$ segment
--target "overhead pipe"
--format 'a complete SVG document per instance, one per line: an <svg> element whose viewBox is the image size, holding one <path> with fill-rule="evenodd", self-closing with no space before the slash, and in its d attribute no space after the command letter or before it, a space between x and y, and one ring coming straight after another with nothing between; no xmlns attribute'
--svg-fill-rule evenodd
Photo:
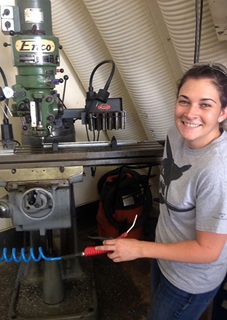
<svg viewBox="0 0 227 320"><path fill-rule="evenodd" d="M170 35L181 65L183 70L186 71L193 63L194 51L196 18L195 9L195 1L193 0L184 1L178 0L171 0L167 1L163 0L157 0L158 3ZM220 42L217 37L209 6L208 1L204 1L203 7L202 28L200 51L200 62L209 61L215 61L220 63L227 64L226 52L227 48L227 41Z"/></svg>

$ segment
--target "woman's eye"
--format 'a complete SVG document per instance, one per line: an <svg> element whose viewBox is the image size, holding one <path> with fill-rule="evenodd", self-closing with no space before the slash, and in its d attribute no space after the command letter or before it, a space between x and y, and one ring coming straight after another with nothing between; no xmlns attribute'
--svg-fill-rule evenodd
<svg viewBox="0 0 227 320"><path fill-rule="evenodd" d="M180 100L177 102L181 105L187 105L190 103L186 100Z"/></svg>
<svg viewBox="0 0 227 320"><path fill-rule="evenodd" d="M201 107L205 109L210 108L212 106L209 104L204 103L200 105L202 106Z"/></svg>

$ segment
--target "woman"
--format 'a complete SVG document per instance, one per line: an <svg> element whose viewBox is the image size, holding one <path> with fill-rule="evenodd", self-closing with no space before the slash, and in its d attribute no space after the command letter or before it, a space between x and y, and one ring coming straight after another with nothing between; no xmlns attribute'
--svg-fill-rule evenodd
<svg viewBox="0 0 227 320"><path fill-rule="evenodd" d="M127 261L139 258L152 258L157 260L156 272L151 273L152 300L147 320L194 320L198 319L215 295L226 274L227 264L227 133L223 128L223 123L227 117L227 70L218 64L198 64L189 69L179 83L175 111L175 126L169 130L166 141L160 178L160 214L156 230L156 242L141 241L134 239L116 239L103 241L103 246L96 248L111 251L107 256L115 262ZM154 284L161 276L159 280L154 290Z"/></svg>

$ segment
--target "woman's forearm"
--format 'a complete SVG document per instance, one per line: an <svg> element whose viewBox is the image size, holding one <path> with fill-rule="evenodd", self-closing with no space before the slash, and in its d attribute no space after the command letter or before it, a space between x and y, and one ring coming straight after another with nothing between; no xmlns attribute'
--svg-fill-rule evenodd
<svg viewBox="0 0 227 320"><path fill-rule="evenodd" d="M97 247L97 249L106 250L111 252L107 255L116 262L133 260L140 258L152 258L179 262L200 264L209 263L217 260L227 240L227 236L223 234L218 234L202 232L197 232L197 239L195 240L172 243L163 243L143 241L132 239L119 239L107 240L102 243L105 245Z"/></svg>

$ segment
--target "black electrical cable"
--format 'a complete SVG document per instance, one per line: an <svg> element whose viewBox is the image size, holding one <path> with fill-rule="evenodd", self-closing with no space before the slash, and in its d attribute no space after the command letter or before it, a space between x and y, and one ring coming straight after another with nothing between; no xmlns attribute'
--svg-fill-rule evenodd
<svg viewBox="0 0 227 320"><path fill-rule="evenodd" d="M100 130L98 130L97 137L96 141L99 141L100 134Z"/></svg>
<svg viewBox="0 0 227 320"><path fill-rule="evenodd" d="M105 60L94 66L96 67L92 70L89 81L89 85L88 90L93 100L94 98L101 99L102 101L106 101L108 97L109 94L108 89L112 80L115 70L115 65L114 61L110 60ZM105 85L103 89L99 91L98 95L94 92L93 85L93 80L95 73L98 69L100 67L105 64L110 64L108 63L112 64L111 72L110 73ZM101 130L98 130L97 139L96 138L95 130L93 128L93 141L95 141L99 141L100 131ZM90 138L88 132L88 125L86 125L86 133L88 141L90 141ZM100 93L100 97L99 95Z"/></svg>
<svg viewBox="0 0 227 320"><path fill-rule="evenodd" d="M89 141L91 141L88 131L88 124L85 125L86 130L86 134L88 142ZM93 136L93 141L96 141L96 136L95 138L96 134L95 136L95 130L92 130Z"/></svg>
<svg viewBox="0 0 227 320"><path fill-rule="evenodd" d="M111 60L105 60L101 62L93 69L93 70L90 76L89 85L89 90L90 92L93 91L93 79L94 75L98 68L104 64L110 63L112 64L112 68L108 79L104 87L104 91L105 90L107 91L108 89L114 74L115 70L115 63Z"/></svg>
<svg viewBox="0 0 227 320"><path fill-rule="evenodd" d="M0 72L3 79L4 85L4 86L8 86L8 83L4 72L2 68L0 66Z"/></svg>
<svg viewBox="0 0 227 320"><path fill-rule="evenodd" d="M67 109L66 105L64 103L63 98L62 100L59 96L58 98L65 110L66 109Z"/></svg>
<svg viewBox="0 0 227 320"><path fill-rule="evenodd" d="M2 68L0 66L0 71L4 84L5 87L9 86L8 85L7 79L5 74ZM7 116L6 116L8 111L6 106L4 108L4 118L3 120L4 124L8 124L9 122ZM8 101L10 100L6 99L6 103L5 101L6 105L7 105L8 105Z"/></svg>
<svg viewBox="0 0 227 320"><path fill-rule="evenodd" d="M200 6L199 4L199 0L196 0L195 4L196 20L195 36L195 40L194 57L194 63L198 63L199 61L200 52L201 38L202 26L203 8L203 0L200 0Z"/></svg>

